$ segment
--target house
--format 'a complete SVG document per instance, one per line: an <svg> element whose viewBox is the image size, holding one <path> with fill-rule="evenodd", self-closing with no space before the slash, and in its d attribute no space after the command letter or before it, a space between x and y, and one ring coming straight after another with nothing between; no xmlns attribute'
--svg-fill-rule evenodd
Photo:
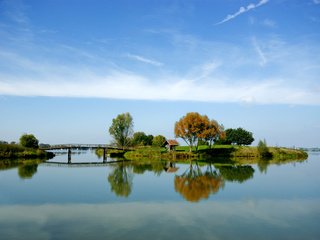
<svg viewBox="0 0 320 240"><path fill-rule="evenodd" d="M175 140L166 140L165 145L165 146L168 150L169 151L175 150L175 147L179 145L179 143Z"/></svg>

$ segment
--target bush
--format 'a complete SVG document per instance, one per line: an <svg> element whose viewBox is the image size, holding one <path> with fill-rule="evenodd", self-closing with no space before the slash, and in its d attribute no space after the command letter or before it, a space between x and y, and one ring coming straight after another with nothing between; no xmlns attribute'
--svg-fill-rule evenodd
<svg viewBox="0 0 320 240"><path fill-rule="evenodd" d="M260 140L258 144L258 147L257 148L261 158L264 159L268 159L272 158L272 154L269 150L269 148L268 148L265 140Z"/></svg>

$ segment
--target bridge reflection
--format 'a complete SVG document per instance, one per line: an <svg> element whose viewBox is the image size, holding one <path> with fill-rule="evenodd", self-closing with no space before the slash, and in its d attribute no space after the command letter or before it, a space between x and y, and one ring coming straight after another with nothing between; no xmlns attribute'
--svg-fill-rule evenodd
<svg viewBox="0 0 320 240"><path fill-rule="evenodd" d="M49 150L67 150L68 158L68 164L69 164L73 163L71 161L72 150L86 150L99 149L103 149L103 156L102 154L103 159L103 163L106 163L107 161L107 154L109 149L112 150L129 150L110 145L102 144L60 144L58 145L53 145L46 147L40 148L40 149L48 151Z"/></svg>

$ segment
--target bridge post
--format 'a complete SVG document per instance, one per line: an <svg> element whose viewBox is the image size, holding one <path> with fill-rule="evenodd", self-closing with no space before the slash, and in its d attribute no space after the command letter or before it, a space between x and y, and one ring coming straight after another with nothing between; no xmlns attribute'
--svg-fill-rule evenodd
<svg viewBox="0 0 320 240"><path fill-rule="evenodd" d="M68 164L71 164L71 148L68 148Z"/></svg>
<svg viewBox="0 0 320 240"><path fill-rule="evenodd" d="M106 163L107 161L107 148L103 148L103 163Z"/></svg>

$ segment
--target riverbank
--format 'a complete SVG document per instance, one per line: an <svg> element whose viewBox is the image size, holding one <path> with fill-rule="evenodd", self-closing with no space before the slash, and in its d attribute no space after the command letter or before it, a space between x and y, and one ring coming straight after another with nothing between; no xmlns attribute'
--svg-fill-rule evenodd
<svg viewBox="0 0 320 240"><path fill-rule="evenodd" d="M188 147L181 146L176 148L176 151L167 152L165 148L159 148L151 147L139 148L133 151L129 151L124 154L124 157L129 160L146 160L150 159L175 160L179 161L184 160L216 160L221 159L230 160L234 162L240 162L244 160L251 162L256 162L262 159L257 147L245 146L221 145L216 145L209 149L208 146L200 146L197 151L190 152ZM272 161L283 161L293 159L305 159L309 156L305 151L280 147L269 147L268 149L270 153L270 158L265 160Z"/></svg>
<svg viewBox="0 0 320 240"><path fill-rule="evenodd" d="M3 160L7 160L28 159L49 159L55 156L52 152L47 152L43 150L37 149L27 148L17 144L0 144L0 161Z"/></svg>

